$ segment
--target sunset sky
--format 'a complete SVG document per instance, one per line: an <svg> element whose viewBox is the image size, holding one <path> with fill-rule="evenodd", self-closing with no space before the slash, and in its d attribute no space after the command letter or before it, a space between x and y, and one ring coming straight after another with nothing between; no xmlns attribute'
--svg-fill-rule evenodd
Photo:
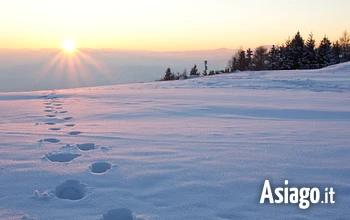
<svg viewBox="0 0 350 220"><path fill-rule="evenodd" d="M313 32L318 42L325 34L333 41L337 39L345 29L349 30L350 18L349 7L350 9L350 0L335 0L331 1L321 0L295 0L291 1L271 0L251 0L247 1L227 0L130 0L126 1L116 0L62 0L58 1L50 0L1 0L0 13L0 48L9 48L13 49L26 48L32 49L49 48L60 48L61 41L65 39L72 39L78 47L128 49L161 51L215 49L225 47L229 48L254 47L261 45L282 44L289 36L293 36L299 29L305 39L311 31Z"/></svg>

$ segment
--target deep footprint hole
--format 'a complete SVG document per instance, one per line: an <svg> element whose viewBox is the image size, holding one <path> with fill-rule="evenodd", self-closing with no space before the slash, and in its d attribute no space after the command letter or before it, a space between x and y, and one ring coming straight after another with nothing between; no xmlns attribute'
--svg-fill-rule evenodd
<svg viewBox="0 0 350 220"><path fill-rule="evenodd" d="M132 211L129 209L123 208L119 208L121 209L113 209L108 211L107 214L103 214L103 220L131 220L135 219L133 217Z"/></svg>
<svg viewBox="0 0 350 220"><path fill-rule="evenodd" d="M54 193L57 198L62 199L75 200L79 200L85 197L86 195L86 185L82 183L81 184L79 180L67 180L67 181L55 187L55 191Z"/></svg>
<svg viewBox="0 0 350 220"><path fill-rule="evenodd" d="M97 174L101 174L105 173L112 168L112 165L110 163L104 162L96 162L98 163L93 163L90 167L91 172Z"/></svg>
<svg viewBox="0 0 350 220"><path fill-rule="evenodd" d="M49 139L44 139L44 142L57 143L61 142L60 141L59 139L53 138L47 138Z"/></svg>
<svg viewBox="0 0 350 220"><path fill-rule="evenodd" d="M73 131L68 133L70 135L74 135L72 136L77 135L78 135L82 133L83 132L77 131Z"/></svg>
<svg viewBox="0 0 350 220"><path fill-rule="evenodd" d="M54 131L58 131L62 129L60 128L49 128L49 130Z"/></svg>
<svg viewBox="0 0 350 220"><path fill-rule="evenodd" d="M75 159L80 156L81 156L81 154L77 154L63 153L49 153L44 156L50 161L53 162L66 163L71 161Z"/></svg>
<svg viewBox="0 0 350 220"><path fill-rule="evenodd" d="M97 146L93 143L86 143L84 144L76 144L77 148L78 148L83 151L88 151L97 149Z"/></svg>
<svg viewBox="0 0 350 220"><path fill-rule="evenodd" d="M56 125L56 123L50 122L48 123L44 123L47 125Z"/></svg>

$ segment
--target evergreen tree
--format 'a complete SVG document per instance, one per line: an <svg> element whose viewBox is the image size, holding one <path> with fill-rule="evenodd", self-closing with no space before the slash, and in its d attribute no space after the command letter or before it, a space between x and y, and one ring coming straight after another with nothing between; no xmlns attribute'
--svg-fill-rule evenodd
<svg viewBox="0 0 350 220"><path fill-rule="evenodd" d="M320 67L324 67L330 65L332 57L331 56L331 43L327 37L325 36L322 40L318 49L318 62L320 65Z"/></svg>
<svg viewBox="0 0 350 220"><path fill-rule="evenodd" d="M232 56L230 60L228 62L226 69L230 72L234 72L238 69L237 62L237 57L236 59L237 54L236 56Z"/></svg>
<svg viewBox="0 0 350 220"><path fill-rule="evenodd" d="M255 67L255 70L264 70L265 68L265 63L267 60L267 49L263 46L259 46L259 47L255 49L253 59L253 63Z"/></svg>
<svg viewBox="0 0 350 220"><path fill-rule="evenodd" d="M246 60L247 63L246 64L248 68L248 70L251 70L251 64L253 56L253 52L250 47L249 49L248 47L248 50L246 52L247 59Z"/></svg>
<svg viewBox="0 0 350 220"><path fill-rule="evenodd" d="M208 63L206 59L204 62L205 68L203 72L203 76L207 76L208 75L207 70L208 70L207 63Z"/></svg>
<svg viewBox="0 0 350 220"><path fill-rule="evenodd" d="M345 61L349 61L350 59L350 37L347 30L345 30L339 40L340 45L342 50L343 60Z"/></svg>
<svg viewBox="0 0 350 220"><path fill-rule="evenodd" d="M283 65L285 61L286 57L285 59L285 46L283 45L279 47L278 46L277 55L277 67L278 65L277 69L279 70L283 69Z"/></svg>
<svg viewBox="0 0 350 220"><path fill-rule="evenodd" d="M164 81L175 80L175 75L172 73L171 68L167 68L167 69L163 78Z"/></svg>
<svg viewBox="0 0 350 220"><path fill-rule="evenodd" d="M190 75L198 75L199 77L199 73L196 65L194 65L190 71Z"/></svg>
<svg viewBox="0 0 350 220"><path fill-rule="evenodd" d="M308 69L312 69L316 68L317 60L315 46L315 41L311 32L305 44L304 51L303 63L303 67Z"/></svg>
<svg viewBox="0 0 350 220"><path fill-rule="evenodd" d="M334 59L334 61L332 63L336 64L341 62L340 57L342 50L340 45L338 41L337 40L334 44L333 42L332 52Z"/></svg>
<svg viewBox="0 0 350 220"><path fill-rule="evenodd" d="M289 39L287 39L285 45L280 48L281 50L281 58L282 56L281 69L284 70L288 70L292 69L293 63L293 57L291 47L291 40Z"/></svg>
<svg viewBox="0 0 350 220"><path fill-rule="evenodd" d="M268 53L267 57L268 65L268 69L275 70L279 69L279 53L278 48L276 49L275 45L273 45Z"/></svg>
<svg viewBox="0 0 350 220"><path fill-rule="evenodd" d="M304 52L304 41L300 34L299 30L292 40L290 44L291 53L292 65L291 69L300 69L304 66L302 64Z"/></svg>
<svg viewBox="0 0 350 220"><path fill-rule="evenodd" d="M181 74L180 73L179 78L180 78L184 77L182 78L187 79L188 75L187 73L187 69L185 68Z"/></svg>
<svg viewBox="0 0 350 220"><path fill-rule="evenodd" d="M245 71L247 67L246 60L246 55L244 50L240 49L240 51L238 53L237 64L238 70L243 71Z"/></svg>

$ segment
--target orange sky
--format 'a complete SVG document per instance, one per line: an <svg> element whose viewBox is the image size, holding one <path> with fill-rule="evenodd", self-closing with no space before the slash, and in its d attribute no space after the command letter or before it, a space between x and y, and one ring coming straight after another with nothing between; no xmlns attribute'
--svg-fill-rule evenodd
<svg viewBox="0 0 350 220"><path fill-rule="evenodd" d="M59 48L63 39L73 39L78 47L101 48L110 48L160 51L214 49L225 47L229 48L254 47L261 45L282 44L289 36L293 36L299 29L305 39L311 31L318 41L326 34L332 41L338 39L341 34L348 26L350 19L348 11L350 7L350 0L333 0L330 5L329 1L323 0L310 0L306 1L298 0L291 1L269 0L264 1L256 0L245 1L229 0L150 0L146 1L140 0L119 1L113 0L98 1L90 0L64 0L58 1L36 0L25 1L19 0L2 0L0 11L0 48L28 48L32 49L47 48Z"/></svg>

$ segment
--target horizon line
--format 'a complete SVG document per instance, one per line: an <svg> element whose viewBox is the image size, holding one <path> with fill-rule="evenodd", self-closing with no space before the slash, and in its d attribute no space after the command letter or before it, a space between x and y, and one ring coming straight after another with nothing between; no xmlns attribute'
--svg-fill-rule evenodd
<svg viewBox="0 0 350 220"><path fill-rule="evenodd" d="M254 49L258 47L251 48L253 47L248 47L246 48L242 46L239 47L241 48L232 48L222 47L214 49L201 49L177 50L173 50L159 51L155 50L137 49L132 49L112 48L99 48L81 47L77 47L76 50L101 50L120 51L139 52L161 53L175 53L192 52L211 51L230 50L239 50L242 48L246 49L250 48ZM2 47L0 50L21 51L26 51L24 50L31 51L51 50L55 50L60 51L64 49L59 48L37 48L39 49L33 48L6 48ZM274 45L260 45L264 47L269 47Z"/></svg>

